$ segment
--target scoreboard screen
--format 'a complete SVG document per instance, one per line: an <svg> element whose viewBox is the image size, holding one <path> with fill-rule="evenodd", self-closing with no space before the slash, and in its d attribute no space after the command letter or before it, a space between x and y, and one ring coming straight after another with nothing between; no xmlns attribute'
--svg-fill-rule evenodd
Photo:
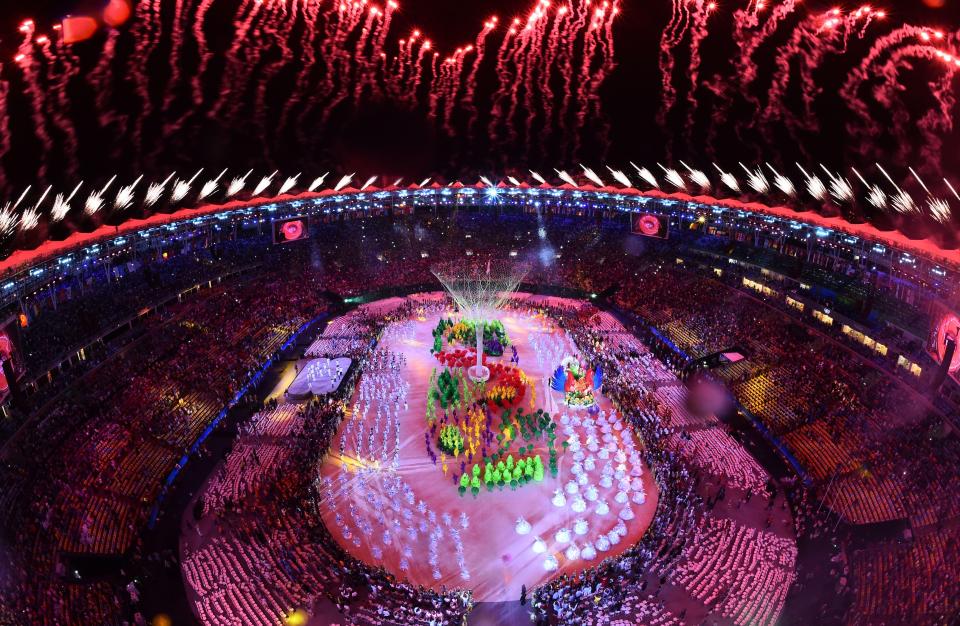
<svg viewBox="0 0 960 626"><path fill-rule="evenodd" d="M275 244L289 243L306 239L309 237L308 219L303 216L273 221L273 240Z"/></svg>
<svg viewBox="0 0 960 626"><path fill-rule="evenodd" d="M669 232L669 218L665 215L646 213L637 213L632 216L632 229L633 233L645 236L667 239Z"/></svg>
<svg viewBox="0 0 960 626"><path fill-rule="evenodd" d="M949 355L950 362L947 366L948 374L960 381L960 348L957 344L960 340L960 316L950 311L942 311L936 319L928 351L938 364L943 364Z"/></svg>

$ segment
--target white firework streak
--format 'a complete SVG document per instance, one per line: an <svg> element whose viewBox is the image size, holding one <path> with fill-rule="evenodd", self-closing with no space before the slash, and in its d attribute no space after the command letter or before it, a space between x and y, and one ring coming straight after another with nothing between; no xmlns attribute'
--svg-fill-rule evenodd
<svg viewBox="0 0 960 626"><path fill-rule="evenodd" d="M263 177L254 189L253 192L253 196L259 196L262 192L266 190L272 182L278 171L276 171L268 176Z"/></svg>
<svg viewBox="0 0 960 626"><path fill-rule="evenodd" d="M854 198L853 191L848 180L839 177L831 178L830 189L830 193L835 199L846 202L852 202Z"/></svg>
<svg viewBox="0 0 960 626"><path fill-rule="evenodd" d="M519 180L512 176L508 176L507 178L509 182L513 185L518 187L522 185L521 184ZM424 185L420 185L421 188Z"/></svg>
<svg viewBox="0 0 960 626"><path fill-rule="evenodd" d="M63 194L57 194L55 198L54 203L51 209L51 221L55 223L60 221L68 214L71 209L70 203L79 190L83 183L82 181L74 189L69 196L65 197Z"/></svg>
<svg viewBox="0 0 960 626"><path fill-rule="evenodd" d="M165 180L160 183L151 183L148 187L145 196L144 202L147 207L152 206L158 202L167 183L172 179L176 172L170 174Z"/></svg>
<svg viewBox="0 0 960 626"><path fill-rule="evenodd" d="M774 175L774 180L773 185L784 194L793 197L796 193L796 189L792 181L784 175L780 173L770 164L766 163L767 166Z"/></svg>
<svg viewBox="0 0 960 626"><path fill-rule="evenodd" d="M626 188L632 187L632 184L628 177L623 172L619 170L615 170L607 166L607 168L616 181L622 185Z"/></svg>
<svg viewBox="0 0 960 626"><path fill-rule="evenodd" d="M143 178L142 174L131 185L123 187L119 190L114 203L114 209L123 210L129 207L133 202L133 191Z"/></svg>
<svg viewBox="0 0 960 626"><path fill-rule="evenodd" d="M529 170L529 171L531 175L534 180L541 184L546 184L547 181L542 177L539 173L532 170Z"/></svg>
<svg viewBox="0 0 960 626"><path fill-rule="evenodd" d="M427 177L418 185L419 189L424 187L430 182L431 178L432 177ZM515 183L518 185L519 187L519 183Z"/></svg>
<svg viewBox="0 0 960 626"><path fill-rule="evenodd" d="M55 223L62 220L70 210L71 207L63 194L58 193L55 197L53 206L51 208L50 216L51 222Z"/></svg>
<svg viewBox="0 0 960 626"><path fill-rule="evenodd" d="M887 209L887 199L886 195L879 186L869 183L856 168L851 168L854 174L863 184L867 188L866 201L875 208L882 210Z"/></svg>
<svg viewBox="0 0 960 626"><path fill-rule="evenodd" d="M877 209L883 209L887 208L887 196L878 185L874 185L869 188L866 198L867 202Z"/></svg>
<svg viewBox="0 0 960 626"><path fill-rule="evenodd" d="M740 192L740 185L736 178L730 173L724 171L714 162L713 165L720 175L721 183L728 187L730 189L735 192Z"/></svg>
<svg viewBox="0 0 960 626"><path fill-rule="evenodd" d="M825 185L819 177L810 174L801 166L797 162L797 166L805 177L805 187L808 193L814 198L821 201L825 199L828 193Z"/></svg>
<svg viewBox="0 0 960 626"><path fill-rule="evenodd" d="M0 211L0 236L7 236L15 232L19 222L14 206L8 202Z"/></svg>
<svg viewBox="0 0 960 626"><path fill-rule="evenodd" d="M227 188L226 197L232 197L239 193L242 190L246 183L247 178L249 177L253 170L251 169L246 174L241 177L235 177L230 183Z"/></svg>
<svg viewBox="0 0 960 626"><path fill-rule="evenodd" d="M203 186L198 196L198 200L202 200L213 194L217 188L220 180L226 174L227 170L226 168L214 179L206 182Z"/></svg>
<svg viewBox="0 0 960 626"><path fill-rule="evenodd" d="M948 223L952 217L951 209L949 204L946 200L937 198L930 196L928 199L928 208L933 218L942 223Z"/></svg>
<svg viewBox="0 0 960 626"><path fill-rule="evenodd" d="M376 180L378 176L372 176L361 186L360 191L363 191L370 187Z"/></svg>
<svg viewBox="0 0 960 626"><path fill-rule="evenodd" d="M22 230L30 230L36 227L39 223L40 207L46 197L52 189L52 184L43 193L37 203L23 212L20 218L20 225Z"/></svg>
<svg viewBox="0 0 960 626"><path fill-rule="evenodd" d="M484 176L480 176L480 180L485 186L490 187L494 187L494 185L488 178ZM398 183L393 186L398 186L399 182Z"/></svg>
<svg viewBox="0 0 960 626"><path fill-rule="evenodd" d="M312 182L308 188L308 192L313 192L321 186L327 177L329 172L318 177Z"/></svg>
<svg viewBox="0 0 960 626"><path fill-rule="evenodd" d="M924 190L928 195L928 196L932 196L932 193L925 183L911 166L908 169L913 177L915 178Z"/></svg>
<svg viewBox="0 0 960 626"><path fill-rule="evenodd" d="M39 215L39 210L40 206L43 202L49 193L53 189L51 184L43 193L40 198L34 206L33 208Z"/></svg>
<svg viewBox="0 0 960 626"><path fill-rule="evenodd" d="M741 162L738 163L747 175L747 185L756 192L761 194L765 194L769 192L770 186L769 181L766 177L761 168L758 167L755 171L749 169Z"/></svg>
<svg viewBox="0 0 960 626"><path fill-rule="evenodd" d="M953 193L954 197L956 197L959 202L960 200L960 195L950 182L945 178L944 177L943 181L951 192Z"/></svg>
<svg viewBox="0 0 960 626"><path fill-rule="evenodd" d="M343 176L334 188L334 191L339 191L344 188L354 179L355 173L351 173L353 174Z"/></svg>
<svg viewBox="0 0 960 626"><path fill-rule="evenodd" d="M402 176L401 178L396 179L396 180L392 185L392 187L396 187L395 188L400 186L403 180Z"/></svg>
<svg viewBox="0 0 960 626"><path fill-rule="evenodd" d="M878 169L890 183L895 190L890 202L891 205L897 212L906 214L911 213L919 213L920 210L916 204L915 200L905 191L897 185L889 174L879 163L874 163Z"/></svg>
<svg viewBox="0 0 960 626"><path fill-rule="evenodd" d="M86 200L84 210L86 214L93 215L102 209L104 202L102 195L98 192L94 191Z"/></svg>
<svg viewBox="0 0 960 626"><path fill-rule="evenodd" d="M187 181L183 181L179 180L175 181L173 190L171 196L171 200L174 202L178 202L184 199L196 178L202 173L203 169L202 167L192 178Z"/></svg>
<svg viewBox="0 0 960 626"><path fill-rule="evenodd" d="M599 187L603 187L606 185L604 183L594 171L590 168L585 167L584 165L580 164L580 165L584 172L584 174L590 181L595 183Z"/></svg>
<svg viewBox="0 0 960 626"><path fill-rule="evenodd" d="M632 162L631 161L631 165L637 171L639 176L652 187L659 189L660 186L656 178L653 174L649 169L645 167L641 168Z"/></svg>
<svg viewBox="0 0 960 626"><path fill-rule="evenodd" d="M712 185L709 179L703 171L694 169L687 165L684 161L680 161L683 166L687 169L691 181L698 186L704 191L708 191Z"/></svg>
<svg viewBox="0 0 960 626"><path fill-rule="evenodd" d="M12 210L15 210L21 203L25 198L29 192L33 185L28 185L28 186L21 195L18 199L12 206Z"/></svg>
<svg viewBox="0 0 960 626"><path fill-rule="evenodd" d="M827 188L819 177L814 175L807 178L806 186L808 193L814 198L821 201L825 199L828 193Z"/></svg>
<svg viewBox="0 0 960 626"><path fill-rule="evenodd" d="M564 182L574 187L578 187L576 182L568 172L554 169L559 178Z"/></svg>
<svg viewBox="0 0 960 626"><path fill-rule="evenodd" d="M36 227L39 221L39 212L36 207L31 207L25 210L24 210L20 218L20 226L22 230L30 230Z"/></svg>
<svg viewBox="0 0 960 626"><path fill-rule="evenodd" d="M298 173L298 174L292 177L288 177L282 185L277 195L282 195L291 190L297 182L302 173Z"/></svg>
<svg viewBox="0 0 960 626"><path fill-rule="evenodd" d="M101 190L92 192L86 201L84 210L87 215L94 215L103 208L105 202L104 202L103 197L116 178L115 174Z"/></svg>
<svg viewBox="0 0 960 626"><path fill-rule="evenodd" d="M914 200L908 193L903 190L898 188L897 192L893 197L891 201L891 205L897 212L906 214L909 213L918 213L919 209Z"/></svg>
<svg viewBox="0 0 960 626"><path fill-rule="evenodd" d="M666 180L675 187L682 190L686 190L686 186L683 179L677 171L673 169L669 169L658 163L658 165L665 174Z"/></svg>
<svg viewBox="0 0 960 626"><path fill-rule="evenodd" d="M839 201L850 202L854 201L854 195L850 182L840 176L832 173L821 163L819 167L826 173L830 180L830 195Z"/></svg>

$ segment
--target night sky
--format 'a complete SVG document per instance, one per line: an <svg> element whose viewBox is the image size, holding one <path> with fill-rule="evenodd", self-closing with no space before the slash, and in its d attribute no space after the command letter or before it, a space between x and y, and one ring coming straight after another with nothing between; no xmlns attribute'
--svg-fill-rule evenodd
<svg viewBox="0 0 960 626"><path fill-rule="evenodd" d="M125 114L106 128L97 123L96 94L80 81L75 81L70 113L76 121L81 179L105 179L111 175L164 177L173 169L184 171L198 167L267 170L318 172L324 170L417 178L433 174L449 178L480 172L523 172L529 167L547 170L577 166L566 147L571 140L567 128L551 128L545 151L524 150L522 146L485 145L483 137L468 143L462 136L443 137L421 109L411 110L386 100L369 101L334 116L326 126L302 129L312 140L309 146L278 135L265 146L238 120L197 116L178 137L162 137L157 116L145 123L144 145L136 146L128 130L140 106L125 90L125 81L117 77L112 99ZM683 82L678 81L678 105L663 128L655 120L661 97L657 58L660 34L669 17L668 1L626 0L615 28L616 68L600 91L604 120L591 120L580 135L583 147L576 159L600 168L607 162L626 169L628 160L653 166L657 160L674 163L681 158L707 170L715 159L731 170L737 162L786 164L822 162L838 170L852 165L864 167L898 150L895 136L878 137L866 156L855 150L845 132L846 114L837 99L830 97L850 68L843 58L833 58L815 78L823 93L815 109L819 128L793 136L781 130L765 137L751 129L750 109L735 101L729 119L719 124L714 120L712 96L703 87L695 94L701 106L689 137L682 132L687 93ZM481 2L406 0L402 5L390 38L418 26L446 51L473 40L483 20L494 14L506 20L533 3L500 0ZM11 151L3 160L8 186L6 195L37 181L36 163L42 154L34 137L20 77L8 69L3 72L10 84ZM87 0L72 2L42 0L5 6L0 41L4 55L12 55L19 40L15 27L27 16L36 19L42 33L62 15L93 13L104 3ZM731 8L724 2L710 24L710 37L704 42L701 80L729 80L730 58L736 50L728 34L732 29ZM955 30L960 23L960 12L947 0L945 6L933 9L918 1L886 3L890 23L911 22ZM921 66L905 75L909 118L917 117L932 105L924 87L932 78L932 69ZM205 31L212 48L230 43L229 12L210 12ZM956 131L947 136L941 164L921 163L922 168L960 174ZM103 48L104 31L91 41L74 46L88 71ZM64 174L64 160L53 154L46 180L60 187L75 181ZM165 50L161 47L147 70L151 76L164 77ZM848 58L862 59L869 43L852 41ZM494 83L491 72L480 72L480 91ZM676 48L679 73L686 64L686 46ZM792 108L801 106L797 93L789 93L785 102ZM759 86L772 70L761 61ZM806 11L826 9L834 5L810 2ZM609 124L609 140L600 139L600 124ZM163 82L154 85L154 98L163 98ZM236 98L251 99L250 91L235 94ZM874 32L884 33L890 25L880 25Z"/></svg>

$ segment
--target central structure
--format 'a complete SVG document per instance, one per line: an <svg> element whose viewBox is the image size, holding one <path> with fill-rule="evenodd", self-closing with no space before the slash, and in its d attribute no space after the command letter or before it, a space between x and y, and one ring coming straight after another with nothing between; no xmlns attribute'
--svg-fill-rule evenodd
<svg viewBox="0 0 960 626"><path fill-rule="evenodd" d="M528 270L523 266L507 261L488 259L486 261L446 263L434 266L431 270L456 303L465 320L473 322L476 327L476 364L468 369L468 374L473 381L482 382L489 380L490 370L483 364L485 324L494 314L516 291Z"/></svg>

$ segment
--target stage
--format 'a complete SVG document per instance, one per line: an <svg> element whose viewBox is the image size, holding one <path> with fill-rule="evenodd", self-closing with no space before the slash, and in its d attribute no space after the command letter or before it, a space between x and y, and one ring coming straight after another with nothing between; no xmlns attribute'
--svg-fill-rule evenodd
<svg viewBox="0 0 960 626"><path fill-rule="evenodd" d="M288 397L295 401L307 399L313 396L320 396L332 393L338 389L352 362L349 358L340 357L335 359L325 358L317 358L305 362L296 377L287 390Z"/></svg>
<svg viewBox="0 0 960 626"><path fill-rule="evenodd" d="M457 459L440 451L426 419L431 376L445 369L431 352L434 342L433 332L441 317L458 319L457 313L429 306L405 320L399 318L385 330L371 362L367 364L346 417L321 468L322 517L329 531L347 552L374 567L383 567L402 580L436 589L466 588L473 590L475 602L518 600L523 585L529 590L558 575L575 573L623 552L642 538L657 508L657 490L650 468L640 461L642 445L600 391L596 393L596 407L590 411L565 407L563 393L550 388L549 379L564 356L580 357L571 341L550 319L525 308L538 302L558 306L578 306L575 301L519 295L513 301L519 306L498 314L511 343L501 358L487 361L508 363L516 347L519 366L531 384L520 406L526 414L542 408L556 421L557 477L545 470L542 480L516 486L460 492L455 476L461 474L462 451ZM533 446L533 454L547 458L546 442L536 439L515 443L510 454L519 458L518 446ZM466 471L481 458L465 461ZM459 409L460 420L468 407Z"/></svg>

